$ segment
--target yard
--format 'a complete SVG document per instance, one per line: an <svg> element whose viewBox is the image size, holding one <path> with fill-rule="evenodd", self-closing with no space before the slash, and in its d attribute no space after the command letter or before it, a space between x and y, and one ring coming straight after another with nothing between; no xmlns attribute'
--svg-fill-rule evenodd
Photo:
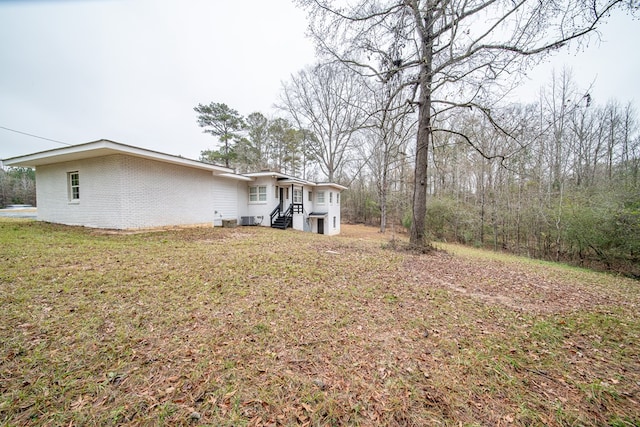
<svg viewBox="0 0 640 427"><path fill-rule="evenodd" d="M230 229L194 228L138 233L118 233L5 218L0 223L0 425L250 425L405 425L552 425L640 425L640 283L626 278L456 246L443 246L444 251L424 256L391 248L390 238L365 227L344 225L342 235L334 237L256 227Z"/></svg>

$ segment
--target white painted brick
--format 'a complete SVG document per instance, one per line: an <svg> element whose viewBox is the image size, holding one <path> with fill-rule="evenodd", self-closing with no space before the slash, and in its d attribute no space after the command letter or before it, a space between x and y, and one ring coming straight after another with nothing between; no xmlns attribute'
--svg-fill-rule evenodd
<svg viewBox="0 0 640 427"><path fill-rule="evenodd" d="M237 187L236 181L212 176L212 172L125 155L112 155L102 157L37 167L37 183L38 215L41 220L74 225L85 225L91 227L123 229L213 223L216 210L223 212L226 219L237 218L237 192L231 191ZM67 173L78 170L80 177L80 203L69 202L67 191ZM214 194L220 194L220 188L224 197L214 197Z"/></svg>

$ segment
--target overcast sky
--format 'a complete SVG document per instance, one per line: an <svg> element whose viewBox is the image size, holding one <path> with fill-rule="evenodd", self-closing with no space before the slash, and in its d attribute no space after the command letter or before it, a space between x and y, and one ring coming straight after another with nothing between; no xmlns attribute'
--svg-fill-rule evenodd
<svg viewBox="0 0 640 427"><path fill-rule="evenodd" d="M0 1L0 159L65 146L57 143L3 129L7 128L70 144L84 143L104 138L127 144L197 159L201 150L215 147L215 139L197 126L194 108L198 103L223 102L245 115L257 110L270 117L276 114L272 107L278 98L281 82L302 68L314 62L314 51L311 43L304 35L306 27L305 14L288 0L128 0ZM521 101L533 101L540 86L548 80L552 68L572 67L575 79L583 88L595 83L591 95L597 104L614 98L623 103L631 101L640 109L640 53L640 23L620 14L602 28L602 43L594 41L584 53L564 52L530 74L532 81L519 93Z"/></svg>

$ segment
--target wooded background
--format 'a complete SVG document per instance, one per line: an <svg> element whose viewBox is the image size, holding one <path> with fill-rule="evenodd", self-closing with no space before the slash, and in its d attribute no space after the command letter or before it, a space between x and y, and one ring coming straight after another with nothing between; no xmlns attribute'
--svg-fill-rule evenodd
<svg viewBox="0 0 640 427"><path fill-rule="evenodd" d="M633 105L610 100L601 103L593 99L586 88L575 87L569 68L553 73L541 87L538 102L527 104L511 103L495 108L490 116L476 108L467 108L450 115L442 114L434 120L434 137L430 148L426 187L427 195L426 234L430 239L460 243L640 276L640 138L637 113ZM303 70L283 84L279 117L269 119L261 113L252 113L245 119L236 111L223 104L215 104L227 113L243 120L243 125L225 140L233 140L229 154L231 165L241 172L270 169L312 180L331 180L350 187L342 197L342 221L378 226L381 232L405 233L411 224L411 199L414 187L416 112L410 104L380 107L386 98L379 89L353 77L347 79L331 67L324 65ZM219 161L226 156L222 149L202 151L201 161ZM455 131L437 132L441 128Z"/></svg>
<svg viewBox="0 0 640 427"><path fill-rule="evenodd" d="M9 205L14 204L28 204L36 206L35 178L35 170L27 168L9 168L6 170L0 168L0 208L4 208Z"/></svg>
<svg viewBox="0 0 640 427"><path fill-rule="evenodd" d="M638 14L640 3L628 0L563 0L542 2L533 0L355 0L348 2L329 0L295 0L307 12L309 36L316 44L318 63L297 72L284 82L273 116L254 111L245 116L221 101L195 106L197 124L214 137L212 148L202 150L199 160L233 167L238 173L270 169L311 180L335 182L349 187L342 197L343 220L376 225L383 232L408 232L410 245L421 250L433 240L450 241L619 272L640 278L640 136L637 113L633 105L591 97L592 88L575 86L570 69L556 70L542 86L536 102L518 102L509 97L530 69L562 47L580 50L580 45L596 38L599 25L614 13ZM35 203L33 173L19 168L1 172L2 203Z"/></svg>

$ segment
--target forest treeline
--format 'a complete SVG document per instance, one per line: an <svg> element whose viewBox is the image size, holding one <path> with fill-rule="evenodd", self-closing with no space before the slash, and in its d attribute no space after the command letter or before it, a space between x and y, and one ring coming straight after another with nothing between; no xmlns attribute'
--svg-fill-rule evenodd
<svg viewBox="0 0 640 427"><path fill-rule="evenodd" d="M455 114L438 116L428 163L426 232L430 239L460 243L534 257L640 276L640 136L637 113L632 104L622 104L614 100L599 104L585 91L575 86L569 69L554 74L540 92L539 101L526 104L512 103L498 107L491 114L471 108ZM287 116L271 119L254 112L246 118L228 107L243 123L232 136L226 150L203 150L201 161L221 161L228 152L232 167L240 171L271 169L313 180L330 179L349 187L343 197L342 211L343 221L376 225L382 233L392 226L395 231L405 232L411 225L411 199L414 186L412 141L416 131L415 111L408 107L390 119L389 107L376 109L378 92L353 81L331 102L329 94L321 99L302 99L309 93L317 94L324 85L335 85L325 77L314 82L309 75L319 71L311 69L294 76L294 83L284 83L281 110ZM350 116L351 123L340 131L345 142L341 147L335 135L322 135L336 119L327 120L323 113L337 110ZM343 103L352 92L358 94L358 102ZM334 108L322 104L314 111L311 104L334 103ZM300 118L304 105L308 106L307 116Z"/></svg>
<svg viewBox="0 0 640 427"><path fill-rule="evenodd" d="M9 205L14 204L28 204L36 206L35 178L35 170L28 168L9 168L6 170L0 168L0 208L4 208Z"/></svg>
<svg viewBox="0 0 640 427"><path fill-rule="evenodd" d="M446 118L447 126L459 133L435 133L428 168L428 197L426 227L432 239L455 242L595 268L616 271L640 278L640 138L637 113L632 105L612 101L602 104L595 103L589 94L575 88L570 72L566 70L553 76L552 81L543 89L538 102L529 104L510 104L497 114L504 127L489 121L486 115L470 109L464 114ZM343 209L346 220L378 224L380 219L380 194L375 164L369 171L360 173L351 185ZM402 156L393 170L392 186L388 199L392 220L407 227L410 220L407 202L413 189L410 160Z"/></svg>
<svg viewBox="0 0 640 427"><path fill-rule="evenodd" d="M430 239L454 242L621 273L640 278L640 130L637 112L632 104L622 104L616 101L599 102L572 81L570 70L554 74L541 90L538 102L497 105L491 115L473 108L436 117L425 185L427 196L426 232ZM199 160L228 165L239 172L270 169L316 181L330 180L349 187L342 197L342 221L379 226L381 231L405 232L411 225L411 200L414 189L414 148L416 114L409 104L384 105L384 93L358 79L345 80L345 76L329 68L315 67L300 72L284 85L279 110L281 117L269 118L257 111L245 117L224 104L209 104L218 111L197 111L220 123L233 117L234 125L212 133L219 141L217 149L204 149ZM32 169L14 168L0 171L0 207L13 204L35 204L35 175ZM214 128L200 122L206 131Z"/></svg>

